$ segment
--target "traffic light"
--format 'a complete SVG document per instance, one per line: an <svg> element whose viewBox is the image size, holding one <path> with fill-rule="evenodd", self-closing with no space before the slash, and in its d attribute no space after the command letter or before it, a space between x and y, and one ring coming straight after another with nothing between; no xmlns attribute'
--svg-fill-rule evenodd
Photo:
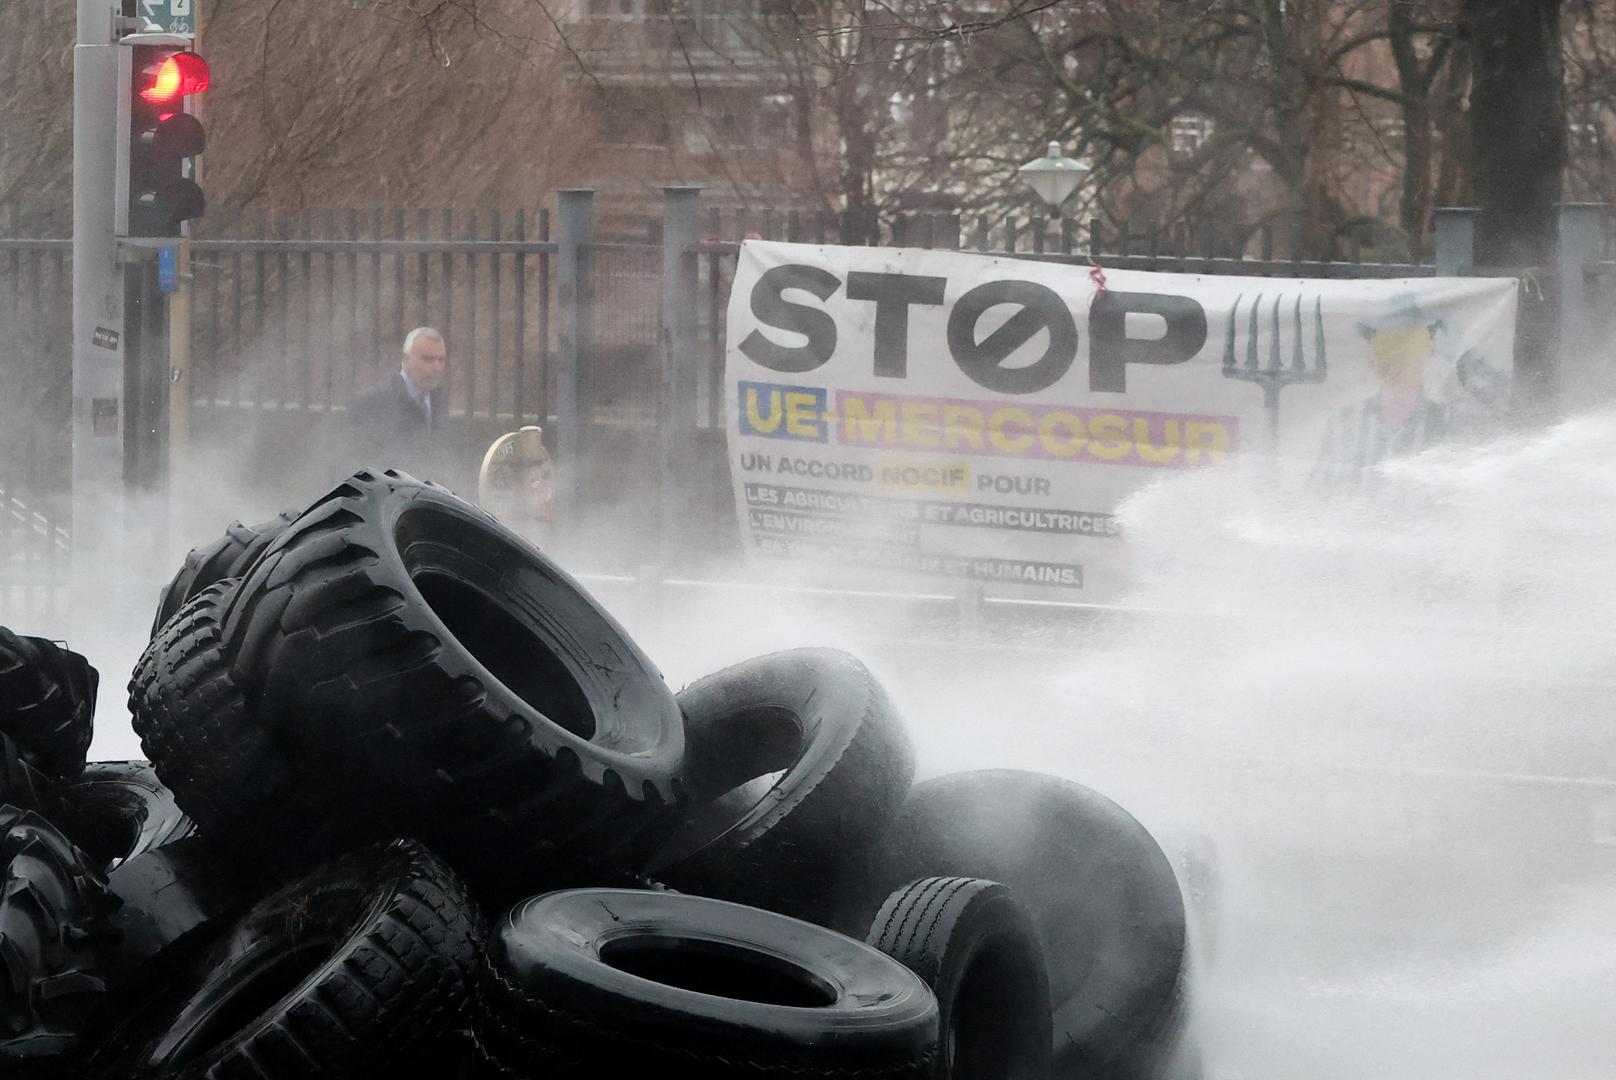
<svg viewBox="0 0 1616 1080"><path fill-rule="evenodd" d="M200 55L177 44L132 44L125 39L130 63L125 95L128 123L121 149L118 232L129 237L179 237L183 222L202 215L205 204L203 192L195 180L193 159L204 150L206 139L200 120L186 110L187 98L208 88L210 77L208 65Z"/></svg>

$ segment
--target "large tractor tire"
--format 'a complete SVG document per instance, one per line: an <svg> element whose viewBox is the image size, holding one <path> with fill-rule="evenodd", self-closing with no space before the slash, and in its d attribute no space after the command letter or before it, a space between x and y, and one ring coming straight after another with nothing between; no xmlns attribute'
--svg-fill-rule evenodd
<svg viewBox="0 0 1616 1080"><path fill-rule="evenodd" d="M694 806L681 828L647 865L645 873L680 890L748 904L812 920L845 865L881 836L901 807L914 772L914 753L901 721L881 685L857 658L832 649L797 649L750 659L697 681L677 695L686 720L687 770Z"/></svg>
<svg viewBox="0 0 1616 1080"><path fill-rule="evenodd" d="M59 783L38 770L24 758L16 743L8 736L0 733L0 804L48 814L59 798Z"/></svg>
<svg viewBox="0 0 1616 1080"><path fill-rule="evenodd" d="M292 763L303 759L298 746L288 746L258 723L232 676L219 639L222 610L237 583L232 578L205 587L166 622L140 658L129 684L132 725L160 781L172 791L177 804L221 850L251 864L262 856L253 838L276 828L293 829L304 837L325 822L323 805L310 799L313 785L300 783Z"/></svg>
<svg viewBox="0 0 1616 1080"><path fill-rule="evenodd" d="M0 733L13 738L24 760L48 775L70 780L83 768L93 733L93 722L99 679L99 672L82 656L43 638L18 635L0 626Z"/></svg>
<svg viewBox="0 0 1616 1080"><path fill-rule="evenodd" d="M279 533L297 517L297 511L289 510L268 521L250 527L238 521L230 523L223 535L211 543L190 551L175 576L162 592L149 636L155 638L162 627L188 601L206 587L224 579L241 576Z"/></svg>
<svg viewBox="0 0 1616 1080"><path fill-rule="evenodd" d="M82 774L63 790L60 801L64 808L64 827L79 848L92 856L101 872L110 873L123 862L195 833L195 823L179 808L172 792L160 781L150 763L143 761L107 761L88 764Z"/></svg>
<svg viewBox="0 0 1616 1080"><path fill-rule="evenodd" d="M169 676L189 664L234 694L226 708L237 735L219 742L265 782L256 788L216 785L209 796L245 848L299 859L394 835L417 835L445 852L479 884L519 896L557 860L585 859L609 870L636 871L677 822L685 738L678 703L655 668L618 624L567 573L479 509L442 488L398 473L364 471L353 476L283 529L187 644L165 632L141 662L136 728L178 746L191 713L218 714L221 705L188 699L187 682ZM203 810L187 805L181 780L168 774L154 746L147 752L207 833ZM204 759L193 753L183 767L195 771Z"/></svg>
<svg viewBox="0 0 1616 1080"><path fill-rule="evenodd" d="M76 1053L90 1017L106 989L98 968L97 943L110 935L109 916L116 904L99 874L61 832L37 814L11 806L0 806L0 1076L26 1075Z"/></svg>
<svg viewBox="0 0 1616 1080"><path fill-rule="evenodd" d="M708 1080L763 1080L779 1077L927 1080L935 1063L937 1003L923 982L900 964L861 942L795 919L718 900L668 893L588 889L558 892L524 901L509 912L491 937L474 1031L484 1060L498 1076L538 1078L669 1077Z"/></svg>
<svg viewBox="0 0 1616 1080"><path fill-rule="evenodd" d="M86 1075L108 1080L264 1078L392 1076L463 1018L480 954L481 920L459 881L433 853L410 841L362 848L290 882L144 986L86 1065Z"/></svg>

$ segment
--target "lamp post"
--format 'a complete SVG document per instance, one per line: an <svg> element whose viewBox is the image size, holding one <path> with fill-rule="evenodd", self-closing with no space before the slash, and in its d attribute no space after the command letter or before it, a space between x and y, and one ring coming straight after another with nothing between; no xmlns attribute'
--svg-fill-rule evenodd
<svg viewBox="0 0 1616 1080"><path fill-rule="evenodd" d="M1090 170L1088 166L1076 159L1064 156L1059 142L1050 142L1045 156L1026 163L1018 168L1018 174L1049 206L1052 213L1058 213L1058 208L1072 193Z"/></svg>

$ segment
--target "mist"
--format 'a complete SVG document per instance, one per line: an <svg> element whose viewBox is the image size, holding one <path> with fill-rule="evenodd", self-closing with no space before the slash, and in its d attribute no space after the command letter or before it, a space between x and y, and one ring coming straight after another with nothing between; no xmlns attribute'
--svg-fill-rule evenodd
<svg viewBox="0 0 1616 1080"><path fill-rule="evenodd" d="M827 644L857 653L888 686L917 744L919 779L961 769L1012 767L1056 773L1110 795L1151 829L1183 873L1205 879L1188 897L1195 946L1194 1017L1210 1080L1607 1076L1616 1051L1601 1005L1616 989L1616 945L1604 925L1616 892L1616 784L1608 717L1616 658L1616 559L1601 526L1616 517L1616 415L1594 415L1468 451L1438 450L1383 467L1374 494L1333 501L1291 482L1269 461L1172 475L1139 492L1120 508L1138 579L1125 604L1048 612L990 604L992 618L962 629L946 587L894 583L894 594L825 593L823 570L712 564L668 585L614 566L607 527L586 527L587 547L549 549L626 625L676 688L727 664L779 648ZM135 497L125 515L120 556L99 567L94 601L68 622L14 628L67 640L102 671L93 760L142 757L130 727L123 685L145 645L159 594L190 547L212 541L232 519L255 522L316 498L341 476L291 495L273 464L239 446L197 447L210 468L187 479L176 507L161 495ZM603 504L582 514L617 517L625 507Z"/></svg>
<svg viewBox="0 0 1616 1080"><path fill-rule="evenodd" d="M926 633L955 614L946 598L904 604L876 596L834 601L810 589L830 583L805 571L781 571L773 589L664 588L657 599L631 581L595 585L677 686L748 655L796 645L838 645L862 656L890 688L918 743L920 778L962 769L1008 767L1054 772L1112 796L1153 831L1185 876L1211 879L1188 896L1196 954L1193 1010L1209 1079L1607 1077L1616 1051L1601 1005L1616 988L1616 947L1605 923L1616 894L1616 793L1609 714L1616 673L1616 560L1604 528L1616 515L1616 415L1594 415L1478 448L1441 449L1383 467L1372 494L1341 499L1310 491L1270 460L1173 475L1138 493L1120 509L1139 580L1120 606L1072 610L1057 629L1034 608L941 641ZM736 566L711 575L757 582Z"/></svg>

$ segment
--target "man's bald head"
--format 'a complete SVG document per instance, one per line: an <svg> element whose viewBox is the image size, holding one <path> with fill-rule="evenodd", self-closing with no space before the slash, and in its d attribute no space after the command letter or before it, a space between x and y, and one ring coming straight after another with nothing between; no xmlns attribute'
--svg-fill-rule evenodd
<svg viewBox="0 0 1616 1080"><path fill-rule="evenodd" d="M428 393L437 389L445 377L447 362L447 348L442 334L432 327L419 327L409 332L404 341L401 370L412 382Z"/></svg>

